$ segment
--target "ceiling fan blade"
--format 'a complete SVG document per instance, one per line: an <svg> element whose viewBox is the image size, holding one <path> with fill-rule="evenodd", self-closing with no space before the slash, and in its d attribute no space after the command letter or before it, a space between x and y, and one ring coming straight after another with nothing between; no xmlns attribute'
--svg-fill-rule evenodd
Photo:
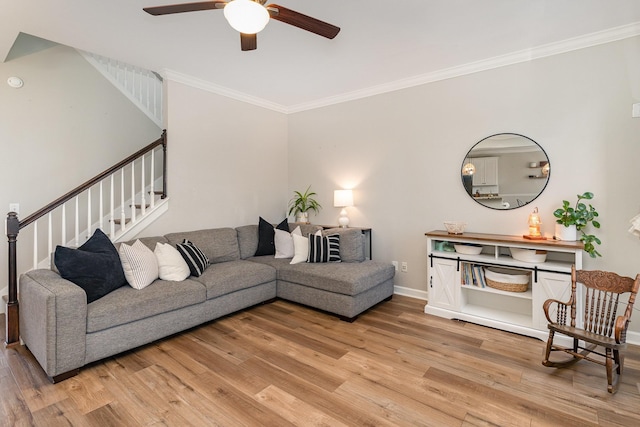
<svg viewBox="0 0 640 427"><path fill-rule="evenodd" d="M339 33L340 28L328 23L275 4L271 4L266 7L269 12L271 18L286 23L327 38L332 39Z"/></svg>
<svg viewBox="0 0 640 427"><path fill-rule="evenodd" d="M240 33L241 39L241 49L242 51L246 51L255 50L257 47L257 35L255 34L250 34Z"/></svg>
<svg viewBox="0 0 640 427"><path fill-rule="evenodd" d="M200 2L177 4L143 8L144 11L154 16L186 12L207 10L216 9L223 9L227 2L225 1L208 1L204 2Z"/></svg>

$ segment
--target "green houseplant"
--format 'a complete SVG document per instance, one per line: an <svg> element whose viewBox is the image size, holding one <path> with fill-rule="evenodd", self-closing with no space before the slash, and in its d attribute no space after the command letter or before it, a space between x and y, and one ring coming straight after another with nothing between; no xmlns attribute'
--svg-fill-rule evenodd
<svg viewBox="0 0 640 427"><path fill-rule="evenodd" d="M595 228L600 228L600 224L596 219L599 215L595 208L590 204L583 203L582 200L591 200L595 196L589 191L577 196L575 207L572 207L569 201L563 199L563 204L561 208L555 210L553 214L556 219L556 223L566 227L575 226L576 231L581 233L579 240L584 243L584 250L593 258L602 255L595 249L595 244L601 244L601 240L593 234L588 234L583 230L590 224Z"/></svg>
<svg viewBox="0 0 640 427"><path fill-rule="evenodd" d="M321 206L314 198L317 194L311 191L309 186L303 194L299 191L294 191L294 196L289 202L289 208L288 215L294 214L299 222L304 222L308 223L308 211L311 210L317 214L321 208Z"/></svg>

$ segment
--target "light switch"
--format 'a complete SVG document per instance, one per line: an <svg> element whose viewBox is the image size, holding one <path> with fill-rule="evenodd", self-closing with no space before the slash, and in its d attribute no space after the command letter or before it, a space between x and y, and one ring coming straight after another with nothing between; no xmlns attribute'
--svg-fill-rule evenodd
<svg viewBox="0 0 640 427"><path fill-rule="evenodd" d="M633 104L632 109L632 117L635 118L640 118L640 103L635 103L637 104Z"/></svg>

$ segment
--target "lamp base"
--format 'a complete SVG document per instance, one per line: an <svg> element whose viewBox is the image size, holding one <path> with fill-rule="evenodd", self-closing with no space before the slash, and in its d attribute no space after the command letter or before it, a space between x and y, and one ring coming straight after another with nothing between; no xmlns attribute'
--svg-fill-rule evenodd
<svg viewBox="0 0 640 427"><path fill-rule="evenodd" d="M339 224L341 228L347 228L350 221L347 215L346 209L343 208L340 214L341 215L338 221Z"/></svg>
<svg viewBox="0 0 640 427"><path fill-rule="evenodd" d="M530 240L547 240L547 238L543 236L535 236L523 235L523 238Z"/></svg>

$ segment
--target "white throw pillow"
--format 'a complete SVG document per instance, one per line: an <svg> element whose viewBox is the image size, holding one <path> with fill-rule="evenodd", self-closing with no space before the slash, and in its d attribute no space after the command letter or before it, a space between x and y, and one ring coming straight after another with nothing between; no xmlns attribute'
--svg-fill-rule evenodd
<svg viewBox="0 0 640 427"><path fill-rule="evenodd" d="M190 270L188 265L182 256L176 248L169 244L157 242L154 252L158 263L159 270L158 274L160 279L170 281L180 281L184 280L190 276Z"/></svg>
<svg viewBox="0 0 640 427"><path fill-rule="evenodd" d="M294 255L294 244L292 235L295 234L302 235L299 225L290 233L286 231L278 229L275 229L274 244L275 242L275 258L292 258Z"/></svg>
<svg viewBox="0 0 640 427"><path fill-rule="evenodd" d="M139 240L136 240L131 246L124 244L120 245L119 253L122 265L127 282L135 289L142 289L150 284L159 277L158 274L159 269L156 257L152 251Z"/></svg>
<svg viewBox="0 0 640 427"><path fill-rule="evenodd" d="M309 248L308 237L302 236L301 232L299 233L295 233L296 229L291 234L293 238L294 246L294 255L292 260L289 264L295 264L305 262L307 262ZM318 236L322 236L321 230L318 230L314 235Z"/></svg>

